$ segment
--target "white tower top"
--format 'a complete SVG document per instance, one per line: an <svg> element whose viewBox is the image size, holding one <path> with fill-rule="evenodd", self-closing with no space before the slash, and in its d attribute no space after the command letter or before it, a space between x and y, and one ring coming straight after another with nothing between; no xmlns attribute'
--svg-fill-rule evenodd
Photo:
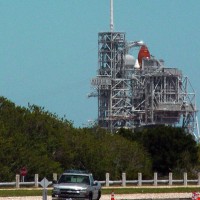
<svg viewBox="0 0 200 200"><path fill-rule="evenodd" d="M114 30L114 26L113 13L113 0L110 0L110 31L113 32Z"/></svg>

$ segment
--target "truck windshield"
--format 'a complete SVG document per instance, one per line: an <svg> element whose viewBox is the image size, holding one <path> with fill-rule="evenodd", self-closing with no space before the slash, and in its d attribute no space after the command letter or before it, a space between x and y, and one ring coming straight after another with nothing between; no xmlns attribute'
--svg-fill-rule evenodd
<svg viewBox="0 0 200 200"><path fill-rule="evenodd" d="M85 184L89 185L90 181L89 180L89 176L83 175L67 175L63 174L60 178L58 182L59 183L76 183Z"/></svg>

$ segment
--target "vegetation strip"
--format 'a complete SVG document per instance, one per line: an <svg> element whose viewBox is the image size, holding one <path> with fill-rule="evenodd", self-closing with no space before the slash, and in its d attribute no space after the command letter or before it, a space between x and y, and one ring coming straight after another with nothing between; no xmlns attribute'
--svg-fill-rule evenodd
<svg viewBox="0 0 200 200"><path fill-rule="evenodd" d="M64 118L61 118L39 106L29 104L28 107L23 107L17 106L12 102L3 97L0 97L0 178L1 182L13 182L16 178L16 174L22 174L24 167L28 170L25 178L25 182L29 182L34 180L34 175L39 173L39 180L45 177L49 180L52 180L52 173L60 174L67 169L86 169L94 174L95 180L105 180L105 173L108 172L112 180L120 180L122 172L126 172L126 180L138 180L138 172L142 173L142 177L148 180L152 178L154 172L158 172L158 179L162 179L169 176L169 172L173 172L173 179L182 180L184 171L188 173L188 180L192 180L197 177L200 167L200 146L194 139L192 135L179 128L161 126L153 127L133 132L126 129L120 129L114 134L102 129L95 125L93 127L75 128L73 123Z"/></svg>
<svg viewBox="0 0 200 200"><path fill-rule="evenodd" d="M35 189L29 190L31 189L12 189L14 190L10 189L9 190L7 189L3 190L2 188L0 191L0 197L12 197L16 196L14 197L21 196L41 196L42 194L42 190ZM51 195L51 191L49 189L48 194L49 195Z"/></svg>
<svg viewBox="0 0 200 200"><path fill-rule="evenodd" d="M102 190L102 194L110 194L114 191L115 194L129 194L146 193L188 193L196 191L200 191L200 188L198 187L182 187L158 188L153 188L149 187L149 188L144 187L146 188L140 187L142 188L107 188Z"/></svg>
<svg viewBox="0 0 200 200"><path fill-rule="evenodd" d="M198 187L175 187L171 188L103 188L102 190L102 194L110 194L113 192L116 194L137 194L144 193L191 193L195 191L200 191L200 188ZM0 197L26 196L41 196L42 194L42 189L38 190L38 189L15 189L9 189L5 188L7 189L1 189L0 192ZM51 189L48 189L48 195L51 195Z"/></svg>

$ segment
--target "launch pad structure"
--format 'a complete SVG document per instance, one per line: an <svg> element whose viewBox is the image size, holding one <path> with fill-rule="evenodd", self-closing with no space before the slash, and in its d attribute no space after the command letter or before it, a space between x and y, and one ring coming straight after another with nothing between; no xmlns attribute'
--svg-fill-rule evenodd
<svg viewBox="0 0 200 200"><path fill-rule="evenodd" d="M95 92L89 96L97 96L98 100L98 125L112 132L116 131L120 128L134 129L150 126L161 125L180 126L182 127L195 136L196 140L199 140L199 136L197 116L196 97L195 92L188 78L183 76L182 72L176 68L169 68L164 66L164 61L157 59L150 54L147 47L143 41L129 42L126 41L126 34L123 32L114 32L113 13L113 1L111 0L111 17L110 32L100 32L98 35L98 65L97 76L91 80L91 84ZM132 48L139 48L138 58L136 60L130 53Z"/></svg>

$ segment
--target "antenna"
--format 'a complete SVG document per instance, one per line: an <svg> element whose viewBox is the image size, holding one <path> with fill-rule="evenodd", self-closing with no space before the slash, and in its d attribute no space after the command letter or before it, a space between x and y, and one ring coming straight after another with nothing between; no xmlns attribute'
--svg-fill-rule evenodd
<svg viewBox="0 0 200 200"><path fill-rule="evenodd" d="M114 31L114 27L113 14L113 0L110 0L110 31L113 32Z"/></svg>

